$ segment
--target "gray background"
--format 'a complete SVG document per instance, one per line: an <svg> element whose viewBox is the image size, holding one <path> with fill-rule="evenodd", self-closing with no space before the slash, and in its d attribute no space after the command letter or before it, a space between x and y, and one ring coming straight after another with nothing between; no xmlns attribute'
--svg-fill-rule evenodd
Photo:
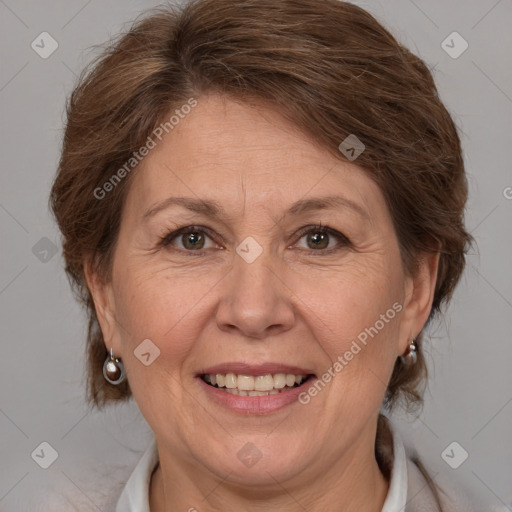
<svg viewBox="0 0 512 512"><path fill-rule="evenodd" d="M83 381L85 318L73 300L63 270L58 233L47 211L47 197L58 161L64 115L64 102L84 64L94 55L88 48L107 40L144 9L157 5L149 1L36 1L0 0L1 68L0 87L1 129L1 186L0 193L1 253L0 295L1 321L0 397L0 511L71 510L108 512L152 434L134 403L114 407L105 413L89 412L85 406ZM470 185L467 224L479 247L469 258L467 270L444 319L432 329L431 378L424 409L420 417L396 417L400 431L414 443L438 483L447 478L458 480L475 492L487 510L503 512L512 510L512 353L511 336L512 296L511 262L512 180L510 165L512 97L511 35L512 7L511 0L448 1L376 0L356 3L369 10L403 42L432 66L441 96L461 130ZM48 31L60 46L48 59L42 59L30 46L42 31ZM470 44L467 50L456 59L447 54L440 44L455 30ZM58 459L45 471L30 456L45 440L58 452ZM456 469L450 468L440 455L454 440L461 445L449 454L457 461L466 449L470 457Z"/></svg>

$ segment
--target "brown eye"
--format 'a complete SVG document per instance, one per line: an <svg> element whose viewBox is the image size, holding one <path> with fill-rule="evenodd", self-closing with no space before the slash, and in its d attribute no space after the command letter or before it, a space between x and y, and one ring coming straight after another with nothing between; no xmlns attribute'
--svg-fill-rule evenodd
<svg viewBox="0 0 512 512"><path fill-rule="evenodd" d="M310 226L302 231L302 234L299 240L299 247L303 248L312 252L318 252L319 254L327 254L350 246L350 242L347 237L337 231L330 228L321 225L317 226ZM304 239L306 241L301 244L300 242Z"/></svg>
<svg viewBox="0 0 512 512"><path fill-rule="evenodd" d="M204 229L200 229L193 226L187 226L171 233L165 236L161 241L161 245L165 247L176 248L184 252L192 252L196 251L198 252L202 250L217 246L206 232Z"/></svg>
<svg viewBox="0 0 512 512"><path fill-rule="evenodd" d="M329 236L327 233L317 232L312 232L306 236L307 243L309 248L316 249L326 249L329 244Z"/></svg>
<svg viewBox="0 0 512 512"><path fill-rule="evenodd" d="M195 250L203 248L205 240L203 235L196 231L197 232L192 232L181 235L181 241L185 249L190 249Z"/></svg>

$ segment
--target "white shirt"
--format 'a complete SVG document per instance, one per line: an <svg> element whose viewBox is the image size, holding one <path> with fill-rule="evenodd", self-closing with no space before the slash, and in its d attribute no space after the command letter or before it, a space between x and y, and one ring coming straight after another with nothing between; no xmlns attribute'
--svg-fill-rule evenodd
<svg viewBox="0 0 512 512"><path fill-rule="evenodd" d="M139 461L127 482L117 503L115 512L150 512L149 503L149 487L152 474L158 463L158 453L154 437L149 446ZM396 431L391 430L393 438L393 448L394 456L391 470L389 490L381 512L403 512L406 507L408 482L407 460L404 446Z"/></svg>

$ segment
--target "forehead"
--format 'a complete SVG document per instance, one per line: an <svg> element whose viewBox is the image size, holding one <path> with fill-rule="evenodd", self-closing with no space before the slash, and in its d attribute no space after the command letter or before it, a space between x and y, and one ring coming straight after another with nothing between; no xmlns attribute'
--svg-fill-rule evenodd
<svg viewBox="0 0 512 512"><path fill-rule="evenodd" d="M174 195L216 199L224 204L240 211L240 203L256 207L271 206L278 209L305 197L339 194L365 207L369 213L385 205L379 188L363 170L343 157L337 158L303 133L277 111L261 105L257 106L239 103L222 96L208 95L199 98L197 106L168 133L144 159L135 173L127 200L129 211L138 211Z"/></svg>

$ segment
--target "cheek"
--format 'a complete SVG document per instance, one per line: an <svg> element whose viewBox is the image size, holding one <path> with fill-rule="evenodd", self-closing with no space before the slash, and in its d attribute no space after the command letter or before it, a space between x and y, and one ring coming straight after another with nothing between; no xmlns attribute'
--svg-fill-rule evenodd
<svg viewBox="0 0 512 512"><path fill-rule="evenodd" d="M361 261L330 272L319 272L296 281L294 292L304 304L302 309L312 325L316 326L318 342L324 343L330 355L340 354L350 347L350 343L360 335L364 339L364 333L376 324L381 338L388 334L395 334L399 320L398 306L392 307L396 302L399 306L402 299L401 274L396 270L397 266L387 265L382 261L365 262Z"/></svg>
<svg viewBox="0 0 512 512"><path fill-rule="evenodd" d="M337 272L325 273L324 277L317 275L315 281L303 280L296 294L304 298L307 305L303 310L315 338L322 349L324 380L329 382L329 400L338 404L333 409L363 415L380 407L396 358L402 303L400 265L389 265L385 258L377 263L376 257L371 263L349 265Z"/></svg>
<svg viewBox="0 0 512 512"><path fill-rule="evenodd" d="M323 416L332 436L339 438L351 438L357 428L372 420L381 407L394 364L400 319L401 304L398 290L393 288L391 281L387 277L377 281L365 279L348 278L346 274L343 279L331 280L332 288L328 293L317 291L311 295L308 303L310 307L309 322L314 327L313 334L322 351L322 372L318 383L307 390L312 408L312 417Z"/></svg>
<svg viewBox="0 0 512 512"><path fill-rule="evenodd" d="M171 272L164 268L148 268L147 264L124 269L118 272L116 291L116 310L123 350L132 353L143 340L149 339L160 349L159 362L165 362L166 368L171 369L184 360L191 349L201 327L201 316L205 303L205 297L212 286L208 279L180 275L179 273Z"/></svg>

